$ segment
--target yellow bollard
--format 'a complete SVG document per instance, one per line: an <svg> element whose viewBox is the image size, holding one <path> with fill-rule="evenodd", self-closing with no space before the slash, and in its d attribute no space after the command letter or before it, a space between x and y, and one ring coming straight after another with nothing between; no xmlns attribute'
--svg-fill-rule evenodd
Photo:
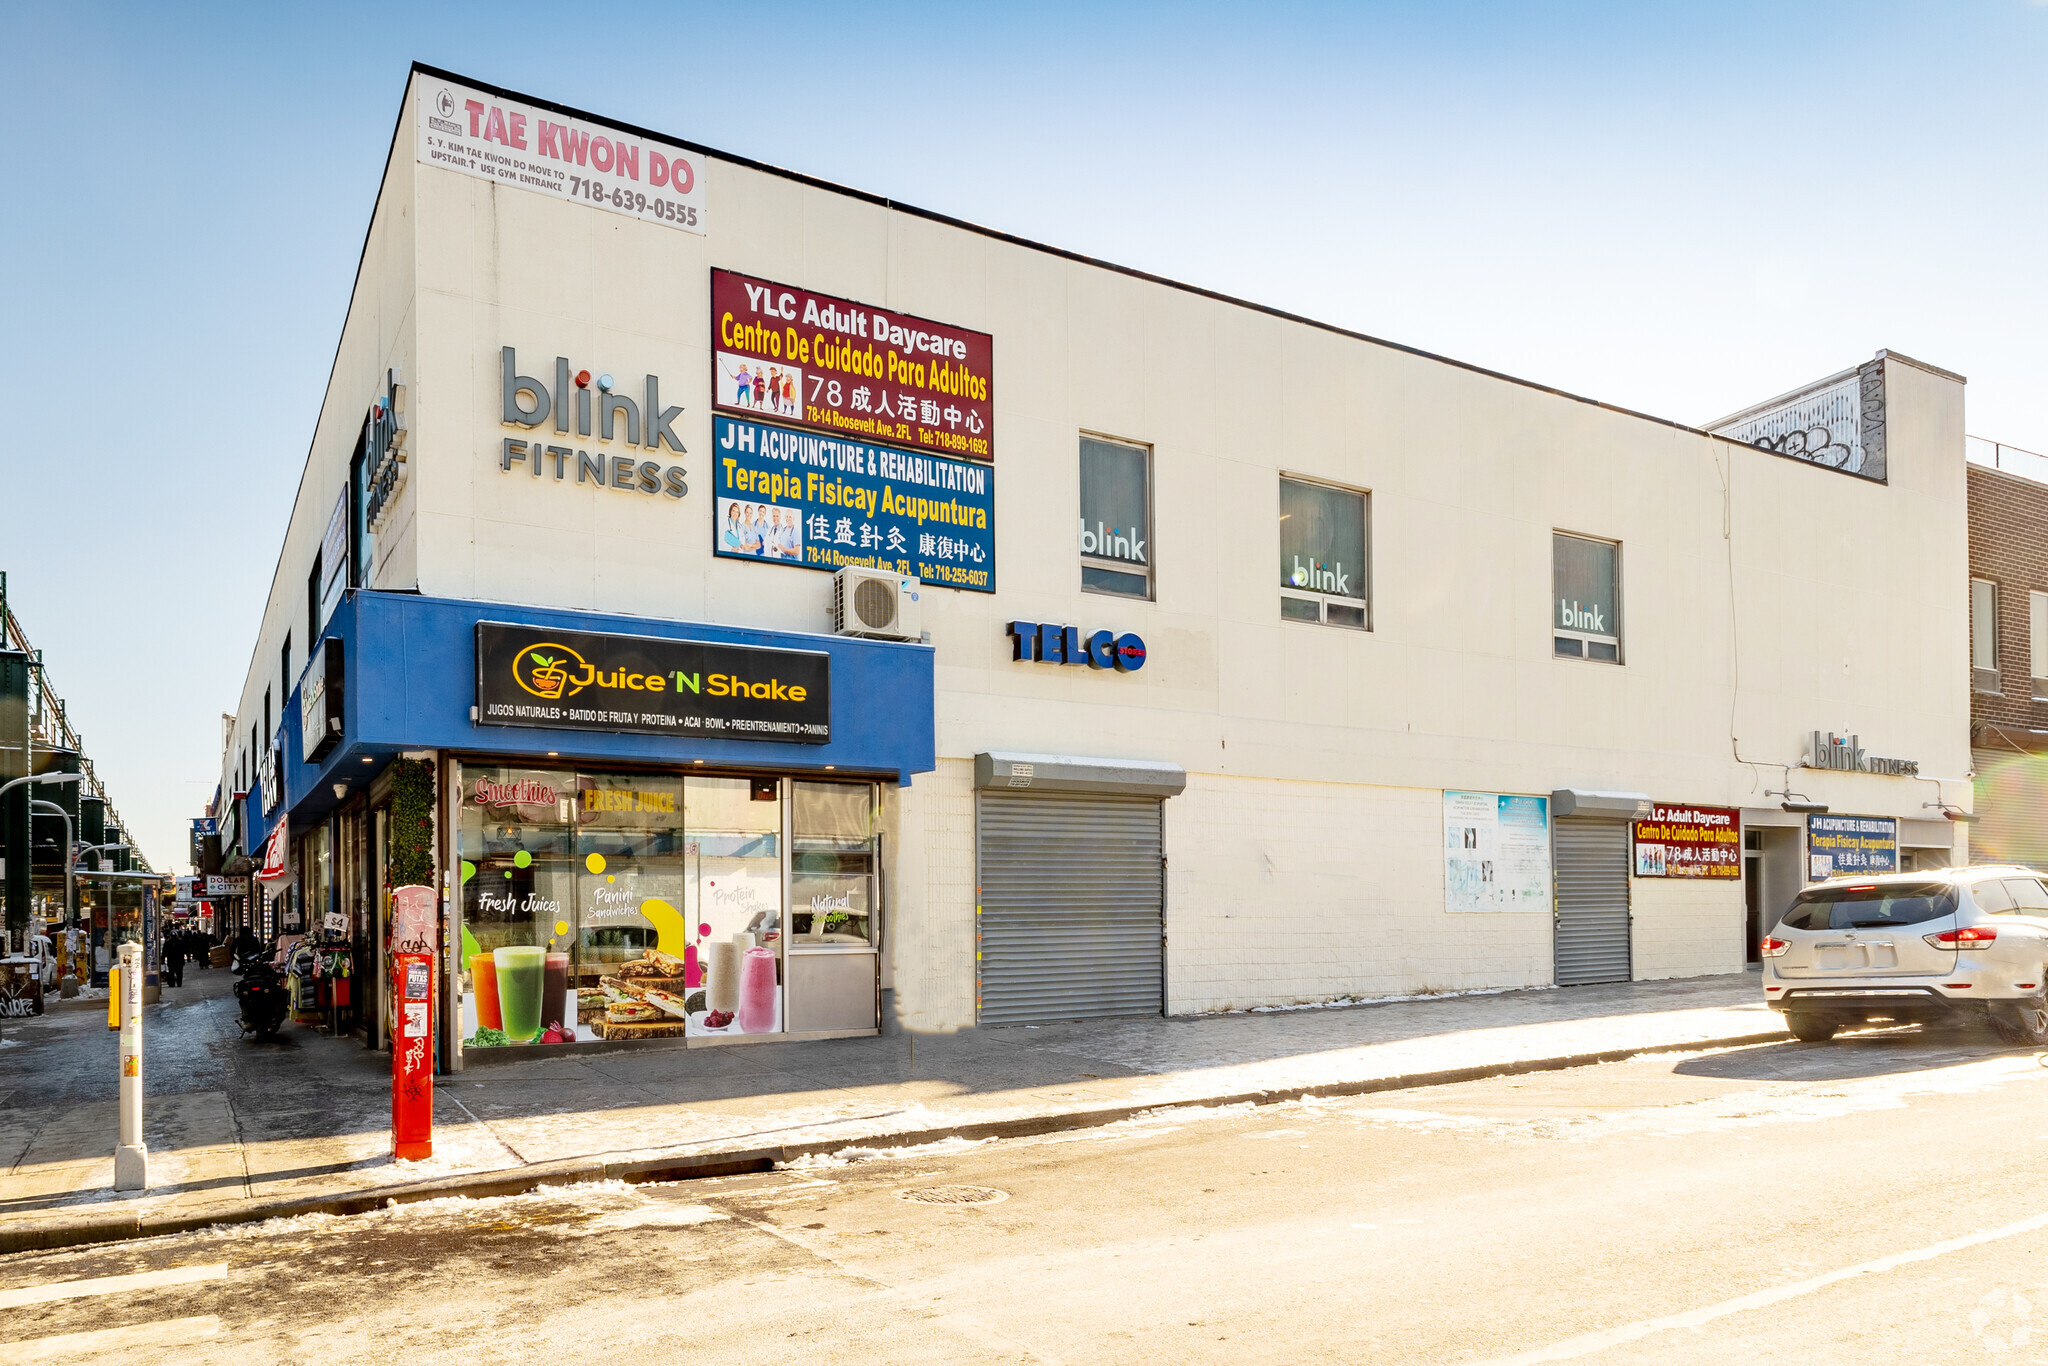
<svg viewBox="0 0 2048 1366"><path fill-rule="evenodd" d="M119 1030L120 993L120 967L110 967L109 974L108 1016L107 1027L111 1030Z"/></svg>

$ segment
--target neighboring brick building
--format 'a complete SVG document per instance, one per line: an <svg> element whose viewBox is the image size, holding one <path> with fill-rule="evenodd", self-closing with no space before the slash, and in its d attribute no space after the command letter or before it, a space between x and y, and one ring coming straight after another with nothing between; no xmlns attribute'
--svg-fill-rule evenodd
<svg viewBox="0 0 2048 1366"><path fill-rule="evenodd" d="M1971 737L1977 820L1970 831L1971 861L2015 861L2048 868L2048 484L1972 462L1967 469L1971 632Z"/></svg>

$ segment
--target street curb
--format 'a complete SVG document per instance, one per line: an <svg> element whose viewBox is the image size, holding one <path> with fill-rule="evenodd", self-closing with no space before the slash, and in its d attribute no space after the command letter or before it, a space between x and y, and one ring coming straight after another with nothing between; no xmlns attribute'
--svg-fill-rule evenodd
<svg viewBox="0 0 2048 1366"><path fill-rule="evenodd" d="M1022 1137L1111 1125L1154 1111L1283 1103L1309 1096L1348 1096L1449 1085L1501 1076L1569 1069L1651 1055L1778 1042L1790 1036L1781 1028L1764 1032L1472 1066L1428 1072L1080 1110L756 1148L668 1154L625 1161L590 1157L287 1200L254 1200L200 1214L150 1213L80 1216L23 1228L0 1227L0 1256L167 1235L311 1214L351 1215L391 1205L454 1197L477 1199L530 1193L544 1187L610 1180L634 1184L677 1181L764 1171L801 1157L825 1155L851 1147L909 1147L955 1137L970 1140Z"/></svg>

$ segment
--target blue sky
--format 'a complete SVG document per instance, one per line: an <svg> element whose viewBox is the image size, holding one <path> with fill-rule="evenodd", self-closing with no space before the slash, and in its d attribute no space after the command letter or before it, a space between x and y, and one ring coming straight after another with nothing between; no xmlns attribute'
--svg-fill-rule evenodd
<svg viewBox="0 0 2048 1366"><path fill-rule="evenodd" d="M102 773L159 868L183 860L185 822L212 792L222 710L234 705L323 389L406 74L414 59L989 225L1678 420L1699 423L1891 348L1967 375L1971 433L2048 452L2044 135L2048 127L2048 7L2016 0L1940 4L918 5L4 6L13 78L1 89L13 172L0 211L8 297L0 350L17 387L0 472L0 569Z"/></svg>

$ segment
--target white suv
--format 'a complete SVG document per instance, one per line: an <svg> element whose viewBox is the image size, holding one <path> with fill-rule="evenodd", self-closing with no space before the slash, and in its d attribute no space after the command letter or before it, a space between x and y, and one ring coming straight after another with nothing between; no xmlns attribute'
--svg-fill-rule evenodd
<svg viewBox="0 0 2048 1366"><path fill-rule="evenodd" d="M1810 888L1798 896L1762 946L1766 1004L1785 1015L1788 1030L1802 1041L1830 1040L1839 1029L1876 1019L1922 1023L1965 1016L1987 1021L2007 1043L2048 1046L2048 885L2037 874L2019 867L1971 867L1865 878L1839 878Z"/></svg>

